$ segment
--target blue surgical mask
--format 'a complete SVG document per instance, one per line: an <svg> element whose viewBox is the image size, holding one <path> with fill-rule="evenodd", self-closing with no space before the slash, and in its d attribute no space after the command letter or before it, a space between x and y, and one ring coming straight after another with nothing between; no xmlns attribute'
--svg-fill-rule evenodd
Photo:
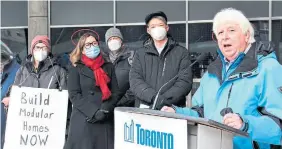
<svg viewBox="0 0 282 149"><path fill-rule="evenodd" d="M85 54L87 57L92 59L97 57L100 53L100 49L99 46L92 46L89 48L85 48Z"/></svg>

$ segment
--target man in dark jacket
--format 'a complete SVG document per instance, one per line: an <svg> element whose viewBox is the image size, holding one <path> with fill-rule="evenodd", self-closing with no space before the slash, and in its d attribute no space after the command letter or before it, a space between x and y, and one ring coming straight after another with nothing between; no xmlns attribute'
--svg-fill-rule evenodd
<svg viewBox="0 0 282 149"><path fill-rule="evenodd" d="M134 51L127 47L126 46L123 42L123 38L122 34L118 28L113 27L108 29L105 35L106 43L109 50L106 54L110 62L112 62L115 68L115 72L118 84L119 90L120 88L120 94L123 96L117 104L117 106L121 106L130 107L134 106L134 96L130 90L128 89L130 88L129 81L129 72L133 61Z"/></svg>
<svg viewBox="0 0 282 149"><path fill-rule="evenodd" d="M185 106L186 96L190 91L192 87L192 74L190 66L189 68L190 63L189 54L187 49L181 46L169 36L167 34L169 28L167 24L167 19L166 15L162 12L157 12L148 15L145 19L147 27L147 31L150 36L148 40L144 42L144 46L136 52L130 73L130 87L135 96L135 107L146 108L151 108L159 110L165 105L172 105Z"/></svg>

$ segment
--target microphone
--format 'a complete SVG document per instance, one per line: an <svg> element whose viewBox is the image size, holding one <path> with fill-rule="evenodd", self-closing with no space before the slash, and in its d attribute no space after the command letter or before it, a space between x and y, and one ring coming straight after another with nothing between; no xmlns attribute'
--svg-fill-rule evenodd
<svg viewBox="0 0 282 149"><path fill-rule="evenodd" d="M189 65L189 67L191 67L195 64L199 62L204 61L208 56L208 54L207 53L203 53L199 55L194 62Z"/></svg>
<svg viewBox="0 0 282 149"><path fill-rule="evenodd" d="M225 108L220 111L220 115L224 117L225 115L229 113L233 113L233 112L232 108L228 107L231 93L233 85L233 83L232 83L228 93L228 97L227 101L226 108Z"/></svg>
<svg viewBox="0 0 282 149"><path fill-rule="evenodd" d="M171 79L161 86L156 95L154 99L153 105L152 108L154 111L158 100L158 99L160 92L162 89L164 87L172 81L178 77L178 76L186 71L195 64L202 61L206 59L208 55L207 53L201 53L196 59L195 61L188 66L189 67L180 72Z"/></svg>

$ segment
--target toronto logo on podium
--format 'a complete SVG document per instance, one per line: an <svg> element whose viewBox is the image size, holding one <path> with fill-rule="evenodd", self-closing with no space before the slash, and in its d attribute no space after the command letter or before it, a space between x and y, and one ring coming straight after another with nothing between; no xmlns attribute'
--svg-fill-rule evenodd
<svg viewBox="0 0 282 149"><path fill-rule="evenodd" d="M124 123L124 141L127 142L131 143L135 143L138 145L145 146L153 148L162 149L174 149L174 135L171 133L163 132L158 130L148 129L141 127L141 124L136 123L136 125L132 119L131 121L127 122Z"/></svg>
<svg viewBox="0 0 282 149"><path fill-rule="evenodd" d="M124 141L134 143L134 123L132 119L130 124L125 123L124 126Z"/></svg>

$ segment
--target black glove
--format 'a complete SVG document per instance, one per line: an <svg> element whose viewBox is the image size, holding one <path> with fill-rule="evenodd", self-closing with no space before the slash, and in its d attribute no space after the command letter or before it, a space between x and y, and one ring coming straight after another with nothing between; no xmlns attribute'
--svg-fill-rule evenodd
<svg viewBox="0 0 282 149"><path fill-rule="evenodd" d="M102 121L102 120L106 119L107 115L109 112L108 111L99 109L95 114L93 117L94 118L86 118L87 122L92 123L94 123L98 121Z"/></svg>
<svg viewBox="0 0 282 149"><path fill-rule="evenodd" d="M124 96L119 100L116 106L125 107L133 107L135 102L135 96L128 90Z"/></svg>
<svg viewBox="0 0 282 149"><path fill-rule="evenodd" d="M101 105L101 109L103 109L104 110L109 112L107 113L111 113L115 110L114 109L116 106L117 101L111 99L109 100L103 101L103 103Z"/></svg>

